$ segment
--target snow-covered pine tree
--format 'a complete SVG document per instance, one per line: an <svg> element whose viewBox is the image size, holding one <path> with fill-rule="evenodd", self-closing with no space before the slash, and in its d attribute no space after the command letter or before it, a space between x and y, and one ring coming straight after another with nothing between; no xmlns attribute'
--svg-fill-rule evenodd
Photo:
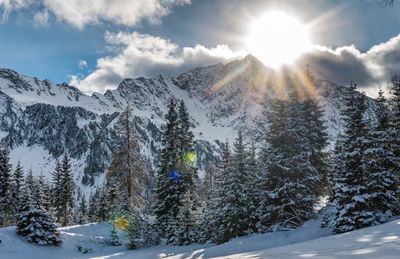
<svg viewBox="0 0 400 259"><path fill-rule="evenodd" d="M198 231L197 226L198 218L196 213L198 210L194 210L191 203L192 203L190 192L186 192L183 199L182 204L177 215L177 220L178 224L176 232L177 239L175 240L179 242L174 245L187 245L192 243L198 240Z"/></svg>
<svg viewBox="0 0 400 259"><path fill-rule="evenodd" d="M152 235L152 232L147 223L148 223L141 211L136 209L131 214L129 219L129 223L127 231L127 236L129 241L128 245L128 249L135 249L143 247L149 245L151 245L151 242L148 237Z"/></svg>
<svg viewBox="0 0 400 259"><path fill-rule="evenodd" d="M395 166L396 166L395 171L400 178L400 74L393 76L390 87L391 98L391 102L392 104L390 108L389 130L390 132L390 148L393 153ZM400 197L397 198L400 199Z"/></svg>
<svg viewBox="0 0 400 259"><path fill-rule="evenodd" d="M198 187L199 179L196 164L197 163L196 154L194 148L194 135L190 128L192 128L189 115L187 109L183 100L181 100L178 107L178 119L177 136L179 160L177 168L182 176L182 191L181 202L182 206L180 206L177 216L177 221L180 222L178 231L179 241L180 245L185 245L195 241L197 237L199 216L200 212L200 200L198 194Z"/></svg>
<svg viewBox="0 0 400 259"><path fill-rule="evenodd" d="M52 208L50 200L50 187L47 181L44 177L42 173L37 177L36 182L36 195L37 199L35 199L38 204L38 207L42 207L45 210L50 212Z"/></svg>
<svg viewBox="0 0 400 259"><path fill-rule="evenodd" d="M36 205L36 203L34 199L35 193L36 193L35 180L33 176L32 170L29 170L25 177L25 182L24 187L23 198L24 202L22 204L21 210L23 211L27 211L32 208Z"/></svg>
<svg viewBox="0 0 400 259"><path fill-rule="evenodd" d="M368 195L365 196L368 211L374 215L370 218L371 222L366 224L374 225L387 222L393 216L399 213L399 185L400 187L399 176L395 170L395 158L393 153L390 148L389 113L385 98L381 89L377 100L378 108L376 113L378 121L377 126L371 125L368 134L368 145L365 154L365 162L364 164L366 189L368 190Z"/></svg>
<svg viewBox="0 0 400 259"><path fill-rule="evenodd" d="M176 132L178 153L183 154L187 153L188 152L193 151L194 140L194 136L191 130L191 126L189 114L183 100L182 99L179 103L178 107L177 122L177 127Z"/></svg>
<svg viewBox="0 0 400 259"><path fill-rule="evenodd" d="M80 200L79 205L76 207L74 217L74 222L77 224L84 224L88 223L88 215L87 217L88 212L88 208L85 195L83 195Z"/></svg>
<svg viewBox="0 0 400 259"><path fill-rule="evenodd" d="M136 208L145 206L145 200L144 195L146 191L148 180L148 174L145 162L140 152L140 148L138 138L135 130L135 126L132 120L132 111L129 105L121 114L115 124L115 132L119 141L121 144L119 148L114 152L112 162L107 173L107 181L116 183L119 192L126 194L125 201L128 210L131 211Z"/></svg>
<svg viewBox="0 0 400 259"><path fill-rule="evenodd" d="M70 159L66 152L63 159L61 163L61 177L60 182L62 187L63 187L60 198L61 208L61 225L66 226L69 224L74 207L75 195L75 183L73 177L71 166Z"/></svg>
<svg viewBox="0 0 400 259"><path fill-rule="evenodd" d="M200 222L200 236L199 241L203 243L212 241L213 242L217 242L219 236L216 232L221 224L224 216L220 213L223 206L223 202L222 198L224 194L223 184L224 186L225 177L231 169L231 153L228 142L225 143L221 143L221 147L222 155L217 164L217 167L214 175L213 186L212 190L209 194L208 198L203 206L201 214L202 218Z"/></svg>
<svg viewBox="0 0 400 259"><path fill-rule="evenodd" d="M200 189L199 194L201 195L200 199L203 201L207 201L214 189L215 173L216 169L214 165L210 164L209 164L207 165L206 165L204 170L205 172L205 174L202 180Z"/></svg>
<svg viewBox="0 0 400 259"><path fill-rule="evenodd" d="M94 222L97 221L96 217L96 213L98 209L98 207L99 193L97 189L94 194L92 192L89 198L88 209L88 219L90 222Z"/></svg>
<svg viewBox="0 0 400 259"><path fill-rule="evenodd" d="M353 81L345 98L345 107L342 113L343 118L345 122L344 141L345 145L341 147L343 154L341 157L343 160L343 166L336 168L343 171L335 172L334 199L333 204L335 205L334 218L331 226L335 232L340 233L349 231L371 225L374 221L374 214L368 207L367 201L371 193L367 188L368 175L364 169L369 166L365 154L368 144L367 134L368 130L364 117L364 113L366 109L365 100L365 95L357 92L357 86Z"/></svg>
<svg viewBox="0 0 400 259"><path fill-rule="evenodd" d="M34 207L37 208L41 209L46 210L45 205L47 205L47 200L48 202L47 196L46 198L43 188L44 190L44 182L43 177L39 176L34 178L35 182L34 197Z"/></svg>
<svg viewBox="0 0 400 259"><path fill-rule="evenodd" d="M4 143L0 143L0 226L7 226L12 223L12 221L14 210L14 205L12 202L12 178L11 165L9 161L9 152Z"/></svg>
<svg viewBox="0 0 400 259"><path fill-rule="evenodd" d="M248 202L249 202L246 190L248 178L246 167L247 155L245 146L241 132L239 132L234 144L234 151L230 165L224 176L224 181L221 189L221 205L219 214L218 227L218 238L216 239L217 243L221 243L229 241L232 238L242 236L248 231L250 223L248 218L249 214L248 209Z"/></svg>
<svg viewBox="0 0 400 259"><path fill-rule="evenodd" d="M103 222L109 220L111 211L110 210L110 206L109 206L107 194L105 189L103 187L100 191L100 192L97 209L96 212L96 217L97 221Z"/></svg>
<svg viewBox="0 0 400 259"><path fill-rule="evenodd" d="M196 215L200 205L198 195L198 177L195 165L195 156L193 144L193 135L190 122L189 115L183 101L180 102L177 113L176 102L171 98L168 108L169 110L166 116L167 123L162 140L163 148L161 152L161 161L160 170L157 176L157 189L156 193L157 203L155 210L158 225L161 233L161 237L166 238L168 243L177 244L183 243L179 240L177 227L178 227L177 217L184 205L183 199L188 192L189 200L185 205L190 206L188 210Z"/></svg>
<svg viewBox="0 0 400 259"><path fill-rule="evenodd" d="M110 244L113 246L120 246L121 244L121 242L120 242L118 233L114 225L113 225L111 230L110 233Z"/></svg>
<svg viewBox="0 0 400 259"><path fill-rule="evenodd" d="M257 214L257 209L259 202L259 191L256 186L257 186L257 177L259 169L258 160L256 152L256 148L254 142L248 147L247 153L246 170L247 170L246 177L246 184L245 191L248 201L247 209L248 211L248 228L247 232L256 232L257 230L256 225L258 221Z"/></svg>
<svg viewBox="0 0 400 259"><path fill-rule="evenodd" d="M25 188L24 190L25 184L25 179L23 169L19 161L14 172L13 183L13 201L15 209L15 214L22 212L24 206L23 205L26 201L23 196L24 194Z"/></svg>
<svg viewBox="0 0 400 259"><path fill-rule="evenodd" d="M280 142L284 140L283 132L288 127L289 119L288 115L289 109L287 102L277 99L272 102L269 111L266 106L263 113L268 123L268 129L264 134L265 144L261 146L260 155L260 166L257 177L259 193L259 205L257 209L257 217L259 221L257 224L257 228L259 232L265 232L271 224L270 217L269 219L270 206L272 206L269 201L269 193L273 184L270 180L269 173L271 170L271 164L274 160L279 161L281 160L281 152L279 152Z"/></svg>
<svg viewBox="0 0 400 259"><path fill-rule="evenodd" d="M109 212L112 213L116 212L118 207L116 203L116 201L118 197L116 183L112 181L110 183L108 180L105 186L106 197L108 206Z"/></svg>
<svg viewBox="0 0 400 259"><path fill-rule="evenodd" d="M277 100L272 104L272 108L267 114L270 125L266 138L268 144L263 149L261 159L262 167L261 171L264 178L262 185L261 201L258 210L258 215L260 219L258 226L260 231L267 231L284 230L298 227L301 225L313 215L314 206L318 198L315 186L320 184L320 176L317 171L312 165L310 159L310 146L307 140L307 122L305 119L305 112L304 103L298 100L295 96L291 95L290 101L282 100Z"/></svg>
<svg viewBox="0 0 400 259"><path fill-rule="evenodd" d="M22 202L19 210L21 210L16 214L17 220L20 213L21 214L23 212L29 211L30 209L35 208L36 204L33 197L34 197L32 192L27 183L27 179L30 179L26 177L25 180L25 184L24 184L22 189L23 191L21 195L22 197L23 202Z"/></svg>
<svg viewBox="0 0 400 259"><path fill-rule="evenodd" d="M62 200L63 187L61 182L62 176L61 164L57 159L56 164L56 166L53 172L51 173L52 177L51 196L51 200L53 211L54 214L57 222L61 222L62 216L62 205L61 198Z"/></svg>
<svg viewBox="0 0 400 259"><path fill-rule="evenodd" d="M45 210L46 201L50 197L46 197L42 188L46 188L46 184L41 176L37 181L32 175L32 171L30 171L27 176L25 181L25 185L22 185L23 192L22 193L22 199L24 199L24 203L21 207L17 217L17 234L23 236L27 241L36 243L40 245L58 245L62 243L61 234L58 230L53 217L49 212Z"/></svg>
<svg viewBox="0 0 400 259"><path fill-rule="evenodd" d="M175 177L171 177L173 172L175 172L179 157L177 148L177 141L176 137L178 124L178 116L176 110L176 103L172 98L168 106L168 112L166 116L166 127L163 133L162 140L162 144L160 169L157 175L156 202L155 212L157 223L160 233L160 237L165 238L168 242L172 238L174 233L172 225L176 225L176 216L178 212L180 204L180 193L177 191L180 190L181 181L179 172L176 172Z"/></svg>
<svg viewBox="0 0 400 259"><path fill-rule="evenodd" d="M198 231L198 242L203 243L210 241L214 230L213 223L215 219L216 201L216 196L215 192L216 186L216 178L218 173L216 166L210 164L205 167L205 174L200 192L202 203Z"/></svg>
<svg viewBox="0 0 400 259"><path fill-rule="evenodd" d="M198 173L196 167L197 162L195 158L196 157L194 149L194 135L191 130L192 126L191 127L190 118L187 109L183 100L181 100L178 107L177 135L178 153L179 158L178 169L182 176L184 182L183 191L184 193L189 192L189 203L186 203L191 207L191 211L195 211L199 208L198 185L199 180Z"/></svg>
<svg viewBox="0 0 400 259"><path fill-rule="evenodd" d="M324 121L324 114L323 110L319 104L319 96L315 90L301 102L303 102L305 120L307 124L305 135L307 141L310 146L310 162L320 175L321 179L321 184L315 186L318 190L319 195L329 193L329 171L328 158L325 149L328 144L328 140L327 127ZM314 77L309 67L306 68L305 75L305 84L313 89L316 89L316 85Z"/></svg>
<svg viewBox="0 0 400 259"><path fill-rule="evenodd" d="M53 218L48 212L40 208L32 208L19 214L17 224L17 234L23 236L27 241L36 243L40 245L59 245L62 243L61 234L58 230Z"/></svg>

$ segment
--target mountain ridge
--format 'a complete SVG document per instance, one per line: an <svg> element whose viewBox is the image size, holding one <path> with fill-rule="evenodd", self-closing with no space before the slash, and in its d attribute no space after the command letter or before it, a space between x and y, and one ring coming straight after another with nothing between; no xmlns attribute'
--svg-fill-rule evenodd
<svg viewBox="0 0 400 259"><path fill-rule="evenodd" d="M142 152L146 157L151 168L156 170L158 161L158 150L161 144L161 132L169 98L182 99L188 108L197 142L196 149L198 153L198 166L201 172L207 163L215 161L218 154L220 143L225 140L232 141L238 130L250 129L253 136L262 119L262 111L269 101L277 97L281 90L276 88L278 75L273 70L266 67L254 57L250 55L240 60L235 60L226 64L219 64L191 69L175 77L170 77L159 75L153 78L126 78L113 90L107 90L104 94L98 93L87 95L75 87L64 83L55 84L48 80L41 80L23 75L9 69L0 69L0 138L8 144L11 149L12 163L20 160L26 169L32 168L35 174L43 173L48 176L54 166L54 161L67 151L72 155L76 182L81 183L80 188L85 192L90 192L104 181L104 173L110 162L115 146L112 139L113 125L119 114L128 104L133 108L137 131L141 140ZM342 128L340 113L346 88L324 80L318 80L316 89L321 105L324 109L331 145ZM369 98L367 116L374 118L374 100Z"/></svg>

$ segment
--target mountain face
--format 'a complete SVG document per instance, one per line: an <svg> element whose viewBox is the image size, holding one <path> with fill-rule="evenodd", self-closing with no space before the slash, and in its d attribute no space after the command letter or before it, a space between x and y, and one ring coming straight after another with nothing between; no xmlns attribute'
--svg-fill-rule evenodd
<svg viewBox="0 0 400 259"><path fill-rule="evenodd" d="M148 160L149 168L156 169L158 162L158 151L160 147L161 135L167 103L170 98L183 99L191 116L197 142L196 147L198 154L198 166L202 171L206 163L216 159L221 141L232 141L238 129L245 129L250 133L255 133L262 120L262 111L272 99L279 97L285 90L277 87L282 77L250 55L243 59L234 61L225 65L219 64L207 67L193 69L174 78L162 76L150 79L144 78L126 79L114 90L108 90L103 94L95 93L89 97L75 87L64 84L55 84L49 81L25 76L8 69L0 69L0 138L11 148L11 158L14 165L20 160L26 171L32 169L34 173L48 175L53 170L55 162L64 152L69 152L72 158L76 181L80 184L81 190L87 192L103 182L106 170L111 161L116 144L114 137L113 125L122 110L129 104L134 110L135 125L141 141L142 151ZM319 80L316 89L312 89L317 95L325 112L325 116L331 142L333 143L343 124L339 114L342 109L346 88L327 81ZM369 98L367 116L374 118L375 102Z"/></svg>

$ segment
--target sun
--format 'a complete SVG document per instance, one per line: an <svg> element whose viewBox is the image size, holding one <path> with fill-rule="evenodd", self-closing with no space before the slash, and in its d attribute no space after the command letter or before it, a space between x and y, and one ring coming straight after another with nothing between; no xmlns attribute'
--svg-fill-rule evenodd
<svg viewBox="0 0 400 259"><path fill-rule="evenodd" d="M297 57L311 48L308 29L306 25L302 24L293 17L283 12L277 11L271 11L253 22L250 27L248 35L245 41L248 51L262 61L266 65L274 68L278 68L284 64L288 64L294 61Z"/></svg>

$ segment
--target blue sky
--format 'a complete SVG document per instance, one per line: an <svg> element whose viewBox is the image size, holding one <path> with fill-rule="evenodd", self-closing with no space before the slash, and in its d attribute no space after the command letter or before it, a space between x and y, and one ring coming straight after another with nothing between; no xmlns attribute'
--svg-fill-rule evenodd
<svg viewBox="0 0 400 259"><path fill-rule="evenodd" d="M364 65L372 60L378 60L381 67L383 56L374 52L368 58L361 55L376 45L387 42L400 34L400 2L392 8L383 8L374 0L336 0L330 1L316 0L312 1L304 0L276 1L268 0L138 0L134 1L122 0L114 0L112 6L105 0L86 0L86 7L78 0L70 0L68 8L59 0L0 0L0 12L2 19L0 26L0 67L16 69L16 71L43 79L47 78L55 82L70 82L79 85L86 91L103 91L107 88L113 88L122 77L153 76L159 73L173 75L195 66L227 61L240 56L247 51L243 41L251 21L271 9L276 9L291 13L304 23L318 21L311 31L312 43L331 48L329 60L324 60L333 69L350 54L352 61L345 60L344 64L355 69L354 73L361 73L366 79L366 83L384 79L383 75L372 74ZM399 63L397 41L388 47L378 49L393 60L388 66L393 67ZM345 53L333 52L337 48L354 45L354 49L347 49ZM95 12L90 9L90 5L103 3L101 7ZM321 52L307 57L318 58L320 64ZM134 2L137 6L127 11L127 5ZM79 60L84 60L88 66L79 66ZM328 55L324 51L323 58Z"/></svg>

